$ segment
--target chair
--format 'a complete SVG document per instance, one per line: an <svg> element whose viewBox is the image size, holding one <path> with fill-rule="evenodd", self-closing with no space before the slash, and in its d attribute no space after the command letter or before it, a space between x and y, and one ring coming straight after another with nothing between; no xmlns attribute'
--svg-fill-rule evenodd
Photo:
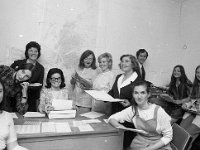
<svg viewBox="0 0 200 150"><path fill-rule="evenodd" d="M172 127L173 129L173 138L171 144L172 149L175 150L187 150L191 142L192 138L190 134L185 130L177 124L175 122Z"/></svg>

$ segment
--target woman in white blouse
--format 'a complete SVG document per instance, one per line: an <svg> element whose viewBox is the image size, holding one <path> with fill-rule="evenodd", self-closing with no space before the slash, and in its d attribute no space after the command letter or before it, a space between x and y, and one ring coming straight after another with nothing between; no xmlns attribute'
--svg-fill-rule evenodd
<svg viewBox="0 0 200 150"><path fill-rule="evenodd" d="M4 111L4 86L1 80L0 81L0 150L4 150L6 148L8 150L27 150L27 149L18 145L16 132L14 126L13 119L12 117L8 112Z"/></svg>
<svg viewBox="0 0 200 150"><path fill-rule="evenodd" d="M121 124L125 121L131 122L135 125L136 129L138 129L142 130L146 132L146 134L142 133L137 133L136 137L133 140L129 148L127 149L132 150L171 150L170 144L169 144L172 139L172 128L170 123L171 119L169 115L159 106L148 102L148 99L150 95L148 86L146 82L144 81L139 81L134 84L133 89L133 105L111 116L110 115L109 122L110 124L117 128L123 128L125 127Z"/></svg>

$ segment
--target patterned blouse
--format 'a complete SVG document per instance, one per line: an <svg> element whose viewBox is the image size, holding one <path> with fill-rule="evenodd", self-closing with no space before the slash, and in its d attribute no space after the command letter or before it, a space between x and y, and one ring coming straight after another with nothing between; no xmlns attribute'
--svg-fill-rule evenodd
<svg viewBox="0 0 200 150"><path fill-rule="evenodd" d="M11 106L10 104L12 100L16 100L16 109L20 114L24 114L27 110L28 108L28 104L23 104L21 103L22 97L22 89L21 85L16 83L14 79L15 70L11 68L11 67L3 65L0 65L0 77L4 84L5 88L5 110L7 111L11 111L15 110L15 108L11 108Z"/></svg>

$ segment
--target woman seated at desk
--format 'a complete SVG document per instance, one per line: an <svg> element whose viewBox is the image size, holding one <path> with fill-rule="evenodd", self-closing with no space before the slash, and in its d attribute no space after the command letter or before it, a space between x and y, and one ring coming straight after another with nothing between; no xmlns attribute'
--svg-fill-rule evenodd
<svg viewBox="0 0 200 150"><path fill-rule="evenodd" d="M190 91L190 87L192 86L192 82L187 78L184 67L181 65L176 65L173 69L173 70L170 83L169 88L167 91L167 92L169 95L166 100L169 98L169 103L165 104L167 105L166 110L172 118L172 122L176 122L178 119L182 119L183 113L184 115L184 111L181 107L181 106L185 101L185 97L186 99L189 95ZM161 94L161 98L163 98L165 99L164 95ZM166 96L168 96L167 94Z"/></svg>
<svg viewBox="0 0 200 150"><path fill-rule="evenodd" d="M22 147L18 145L16 132L14 126L13 119L12 117L8 112L4 111L5 97L4 98L5 89L2 81L0 78L0 126L1 124L0 131L0 150L4 150L6 148L8 150L27 150L27 149Z"/></svg>
<svg viewBox="0 0 200 150"><path fill-rule="evenodd" d="M155 150L171 150L170 144L169 144L172 139L172 128L170 123L171 119L169 115L159 106L155 104L148 103L148 99L150 95L149 91L149 87L145 81L138 81L140 82L136 82L133 86L133 105L111 116L110 115L109 121L114 127L119 128L119 127L123 128L125 127L121 124L125 121L131 122L135 125L136 129L139 129L147 132L149 134L146 134L138 133L136 137L133 140L130 147L127 149L132 150L150 150L148 149Z"/></svg>
<svg viewBox="0 0 200 150"><path fill-rule="evenodd" d="M52 105L52 100L55 99L59 99L68 100L68 91L65 87L65 81L63 73L61 69L55 68L51 68L53 69L50 69L47 75L46 82L46 86L42 89L40 97L40 103L38 108L40 112L43 112L50 113L48 112L54 110L54 107Z"/></svg>
<svg viewBox="0 0 200 150"><path fill-rule="evenodd" d="M200 132L200 115L198 114L197 114L186 112L183 117L183 119L181 123L180 124L193 138L192 142L196 139ZM200 106L199 105L200 103L200 65L196 67L195 74L195 78L193 83L192 90L190 95L191 96L185 99L189 102L184 103L183 106L184 107L188 109L190 109L191 106L195 107L195 102L197 106ZM200 111L199 107L197 108L198 113Z"/></svg>

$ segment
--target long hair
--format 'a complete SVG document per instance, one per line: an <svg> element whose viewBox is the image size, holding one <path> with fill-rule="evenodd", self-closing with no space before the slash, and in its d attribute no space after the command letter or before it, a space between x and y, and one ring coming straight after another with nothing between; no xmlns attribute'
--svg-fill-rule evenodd
<svg viewBox="0 0 200 150"><path fill-rule="evenodd" d="M56 73L60 74L61 78L61 80L60 89L61 89L65 87L65 80L64 75L62 70L57 68L53 68L49 70L47 75L46 82L46 86L44 87L49 88L51 88L51 84L50 79L51 81L51 76Z"/></svg>
<svg viewBox="0 0 200 150"><path fill-rule="evenodd" d="M198 65L195 70L195 77L193 83L191 95L191 98L200 98L196 96L198 96L199 95L200 97L199 89L200 80L197 79L196 75L197 71L200 67L200 65Z"/></svg>
<svg viewBox="0 0 200 150"><path fill-rule="evenodd" d="M180 80L181 83L187 83L188 79L186 75L184 67L181 65L176 65L173 69L172 75L171 76L170 87L174 86L175 84L176 86L176 79L173 74L175 69L178 68L179 68L181 73Z"/></svg>
<svg viewBox="0 0 200 150"><path fill-rule="evenodd" d="M5 100L5 87L3 82L0 78L0 84L2 85L3 91L3 95L2 100L0 104L0 111L4 110Z"/></svg>
<svg viewBox="0 0 200 150"><path fill-rule="evenodd" d="M82 69L85 67L84 63L84 59L91 55L93 56L93 60L91 66L92 69L96 69L97 68L96 65L96 58L93 51L89 50L87 50L83 52L80 58L79 64L79 68Z"/></svg>

